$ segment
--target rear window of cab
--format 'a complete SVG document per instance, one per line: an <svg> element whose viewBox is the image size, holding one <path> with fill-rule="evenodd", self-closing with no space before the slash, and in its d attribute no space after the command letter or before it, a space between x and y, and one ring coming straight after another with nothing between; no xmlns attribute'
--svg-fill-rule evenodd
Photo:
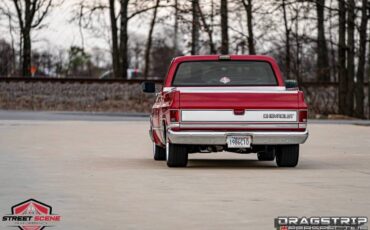
<svg viewBox="0 0 370 230"><path fill-rule="evenodd" d="M180 63L178 67L171 86L277 86L278 84L276 77L270 63L263 61L194 61Z"/></svg>

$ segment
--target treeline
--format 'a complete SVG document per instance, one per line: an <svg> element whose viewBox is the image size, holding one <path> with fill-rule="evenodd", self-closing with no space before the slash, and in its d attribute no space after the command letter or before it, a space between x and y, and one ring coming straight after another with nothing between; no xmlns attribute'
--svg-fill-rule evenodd
<svg viewBox="0 0 370 230"><path fill-rule="evenodd" d="M339 113L363 118L365 103L365 83L370 77L370 53L368 23L370 12L370 4L368 0L201 0L103 0L81 1L73 7L75 15L72 19L83 31L91 36L109 37L110 57L111 66L115 78L127 78L127 68L140 68L146 78L156 75L164 76L167 63L173 56L193 54L267 54L275 57L287 79L295 79L302 84L306 82L338 83L338 101ZM20 36L21 75L29 76L32 63L32 31L40 28L52 8L63 3L56 0L4 0L0 5L2 16L0 20L8 20L13 22L12 27ZM108 23L103 23L107 19Z"/></svg>

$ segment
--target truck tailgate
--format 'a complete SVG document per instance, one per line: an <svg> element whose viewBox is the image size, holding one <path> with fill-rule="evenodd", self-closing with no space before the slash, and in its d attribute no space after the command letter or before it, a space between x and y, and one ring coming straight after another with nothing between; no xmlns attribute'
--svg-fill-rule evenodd
<svg viewBox="0 0 370 230"><path fill-rule="evenodd" d="M242 88L219 88L215 89L199 88L180 88L180 99L181 119L180 128L215 129L262 129L266 130L275 129L298 129L298 91L286 91L284 87L265 88L257 87L248 87L248 89Z"/></svg>

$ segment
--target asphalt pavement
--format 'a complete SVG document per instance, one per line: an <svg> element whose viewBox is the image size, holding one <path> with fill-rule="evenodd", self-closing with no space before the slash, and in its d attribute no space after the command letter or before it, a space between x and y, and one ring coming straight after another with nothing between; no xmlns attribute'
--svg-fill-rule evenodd
<svg viewBox="0 0 370 230"><path fill-rule="evenodd" d="M0 120L18 120L41 121L144 121L149 120L149 114L143 113L135 113L113 112L84 112L58 111L54 112L50 111L14 111L0 110Z"/></svg>
<svg viewBox="0 0 370 230"><path fill-rule="evenodd" d="M274 229L274 217L281 216L359 215L370 217L370 128L364 124L358 125L354 122L347 124L311 122L309 126L310 136L306 144L301 146L300 162L297 168L277 168L274 162L258 162L254 154L243 155L231 153L203 154L190 155L189 168L169 169L164 162L156 162L152 160L152 146L148 134L148 117L129 114L115 116L108 114L29 112L0 111L0 216L9 214L12 206L30 198L36 199L53 207L53 212L62 216L61 222L51 229L137 229L141 230L150 229ZM1 223L0 229L13 229Z"/></svg>

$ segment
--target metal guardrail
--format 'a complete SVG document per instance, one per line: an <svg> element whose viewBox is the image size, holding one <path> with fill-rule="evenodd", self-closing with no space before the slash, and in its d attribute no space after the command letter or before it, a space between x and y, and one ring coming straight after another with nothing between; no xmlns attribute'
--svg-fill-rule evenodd
<svg viewBox="0 0 370 230"><path fill-rule="evenodd" d="M102 84L111 84L115 83L130 84L140 84L146 81L149 81L154 82L157 84L162 84L164 80L155 80L135 79L131 80L123 79L105 79L73 78L36 78L16 77L13 77L9 78L0 78L0 83L3 82L17 82L34 83L38 82L47 83L70 83L91 84L95 83Z"/></svg>

